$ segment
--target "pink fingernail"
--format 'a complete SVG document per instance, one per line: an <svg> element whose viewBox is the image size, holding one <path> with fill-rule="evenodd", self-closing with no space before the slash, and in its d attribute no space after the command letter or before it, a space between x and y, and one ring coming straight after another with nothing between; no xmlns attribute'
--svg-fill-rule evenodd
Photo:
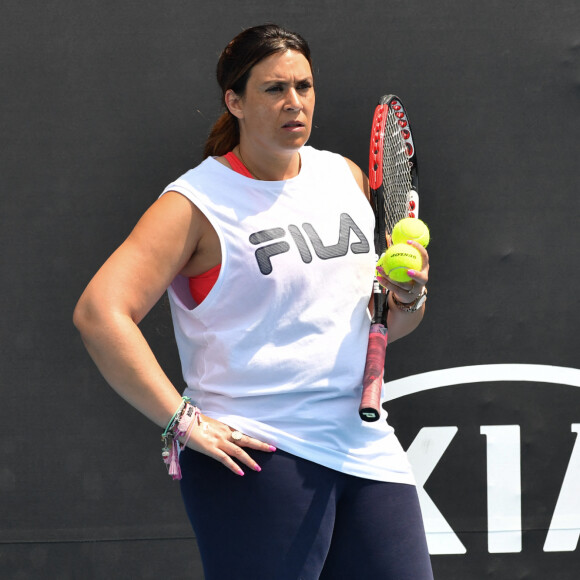
<svg viewBox="0 0 580 580"><path fill-rule="evenodd" d="M271 445L269 445L269 450L273 452L277 451L277 448Z"/></svg>
<svg viewBox="0 0 580 580"><path fill-rule="evenodd" d="M238 469L237 474L241 476L243 476L246 474L242 471L244 470Z"/></svg>
<svg viewBox="0 0 580 580"><path fill-rule="evenodd" d="M407 273L410 277L414 277L416 275L416 271L412 270L408 270Z"/></svg>
<svg viewBox="0 0 580 580"><path fill-rule="evenodd" d="M259 465L256 465L254 468L255 471L257 472L261 472L262 469L261 468Z"/></svg>

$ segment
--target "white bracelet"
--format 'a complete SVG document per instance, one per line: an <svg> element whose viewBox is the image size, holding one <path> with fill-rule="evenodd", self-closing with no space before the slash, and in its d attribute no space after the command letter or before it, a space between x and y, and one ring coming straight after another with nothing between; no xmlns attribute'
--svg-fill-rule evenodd
<svg viewBox="0 0 580 580"><path fill-rule="evenodd" d="M395 293L390 293L392 294L393 302L398 309L404 312L408 312L410 313L415 312L421 308L425 302L427 297L427 289L428 288L424 287L422 292L417 296L413 302L406 304L399 301L396 297Z"/></svg>

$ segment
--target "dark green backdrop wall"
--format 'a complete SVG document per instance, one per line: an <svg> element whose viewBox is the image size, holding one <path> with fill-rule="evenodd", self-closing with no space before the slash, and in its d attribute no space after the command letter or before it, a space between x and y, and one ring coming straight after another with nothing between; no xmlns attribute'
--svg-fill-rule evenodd
<svg viewBox="0 0 580 580"><path fill-rule="evenodd" d="M199 161L203 141L220 108L213 67L224 44L244 27L272 20L304 34L313 49L317 81L317 110L311 144L345 154L364 167L373 106L380 93L398 93L407 105L420 155L422 216L432 229L429 315L414 336L389 349L390 417L422 476L422 504L426 511L437 579L573 579L578 573L580 450L575 446L580 420L578 313L579 211L577 174L580 127L580 7L576 0L438 0L246 2L65 0L5 0L0 19L0 136L1 383L0 424L0 576L7 579L132 578L203 578L194 539L181 508L178 487L167 476L159 458L159 431L109 391L86 354L71 324L72 309L85 284L166 184ZM169 377L181 384L166 302L160 303L142 325ZM426 452L426 441L440 444L439 452ZM505 522L496 516L503 505L507 511Z"/></svg>

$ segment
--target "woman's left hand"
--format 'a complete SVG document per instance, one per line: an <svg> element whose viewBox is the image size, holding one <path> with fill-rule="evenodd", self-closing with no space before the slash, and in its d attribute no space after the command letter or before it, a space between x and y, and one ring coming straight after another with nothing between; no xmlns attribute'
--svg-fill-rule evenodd
<svg viewBox="0 0 580 580"><path fill-rule="evenodd" d="M421 294L428 281L429 267L429 256L425 248L419 243L415 241L408 241L407 243L413 246L419 251L422 257L422 265L420 271L414 270L409 270L408 274L411 279L411 282L398 282L389 278L382 267L377 267L377 271L379 275L377 278L379 284L395 294L398 301L403 304L409 304L415 301L417 297Z"/></svg>

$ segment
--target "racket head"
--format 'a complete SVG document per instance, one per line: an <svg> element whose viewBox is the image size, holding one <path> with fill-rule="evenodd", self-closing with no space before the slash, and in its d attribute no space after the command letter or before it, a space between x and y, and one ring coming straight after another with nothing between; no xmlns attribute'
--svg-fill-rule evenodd
<svg viewBox="0 0 580 580"><path fill-rule="evenodd" d="M369 151L369 183L376 214L375 249L378 256L383 254L387 246L385 234L391 235L394 225L405 217L418 217L419 207L417 157L412 133L406 110L400 99L396 95L388 94L380 98L374 112Z"/></svg>

